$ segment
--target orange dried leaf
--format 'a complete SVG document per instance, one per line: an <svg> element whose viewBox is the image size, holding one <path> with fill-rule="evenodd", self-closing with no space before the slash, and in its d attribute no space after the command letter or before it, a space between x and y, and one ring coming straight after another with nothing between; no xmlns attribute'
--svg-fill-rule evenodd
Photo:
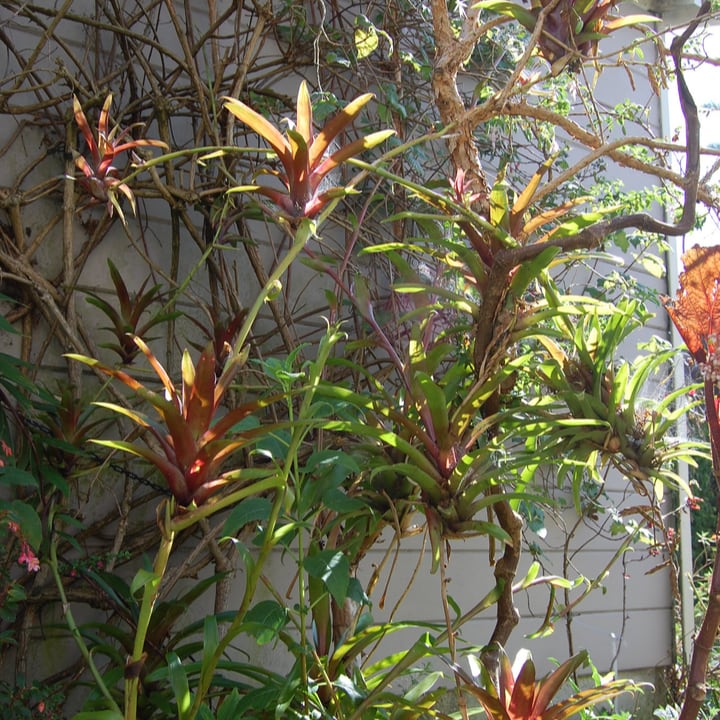
<svg viewBox="0 0 720 720"><path fill-rule="evenodd" d="M682 258L685 269L678 280L680 284L674 301L666 300L665 305L667 310L695 361L701 364L707 360L708 344L713 342L715 337L720 336L720 246L704 247L696 245L685 253Z"/></svg>

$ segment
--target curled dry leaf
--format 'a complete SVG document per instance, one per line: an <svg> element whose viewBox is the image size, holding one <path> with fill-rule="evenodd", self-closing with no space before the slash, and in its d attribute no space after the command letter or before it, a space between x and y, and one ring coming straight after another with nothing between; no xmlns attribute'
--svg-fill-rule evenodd
<svg viewBox="0 0 720 720"><path fill-rule="evenodd" d="M678 289L675 300L665 299L665 304L667 311L678 330L694 360L699 364L707 363L709 355L715 352L717 340L720 336L720 246L703 247L696 245L686 252L682 258L685 270L680 276Z"/></svg>

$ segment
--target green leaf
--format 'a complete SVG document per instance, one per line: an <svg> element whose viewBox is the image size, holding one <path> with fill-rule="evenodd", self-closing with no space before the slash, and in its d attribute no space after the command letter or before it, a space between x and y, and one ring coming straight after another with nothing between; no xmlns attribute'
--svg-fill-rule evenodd
<svg viewBox="0 0 720 720"><path fill-rule="evenodd" d="M429 410L432 421L432 428L428 428L432 433L441 447L445 447L448 436L449 428L448 405L444 392L441 387L434 382L430 376L423 372L419 371L415 373L415 377L420 389L419 403L425 402Z"/></svg>
<svg viewBox="0 0 720 720"><path fill-rule="evenodd" d="M377 31L374 25L367 24L363 27L356 27L354 33L354 41L357 54L359 60L366 58L376 50L379 44L379 39Z"/></svg>
<svg viewBox="0 0 720 720"><path fill-rule="evenodd" d="M247 612L243 626L247 633L256 639L257 645L264 645L275 639L288 621L287 610L274 600L265 600L259 602Z"/></svg>
<svg viewBox="0 0 720 720"><path fill-rule="evenodd" d="M54 488L60 492L63 497L67 497L70 491L69 486L66 480L60 472L56 468L45 465L43 465L41 471L43 479L49 482Z"/></svg>
<svg viewBox="0 0 720 720"><path fill-rule="evenodd" d="M14 485L21 486L38 488L38 481L31 472L12 466L7 466L0 469L0 484Z"/></svg>
<svg viewBox="0 0 720 720"><path fill-rule="evenodd" d="M370 600L363 587L361 582L356 577L350 577L348 586L347 597L359 604L370 605Z"/></svg>
<svg viewBox="0 0 720 720"><path fill-rule="evenodd" d="M522 263L516 270L513 276L510 287L511 292L517 297L521 297L532 281L540 275L550 264L559 251L559 247L550 246L545 248L534 258L527 262Z"/></svg>
<svg viewBox="0 0 720 720"><path fill-rule="evenodd" d="M214 615L205 616L203 632L202 674L212 670L213 656L219 642L219 635L217 619Z"/></svg>
<svg viewBox="0 0 720 720"><path fill-rule="evenodd" d="M666 265L662 259L654 255L647 253L643 253L639 259L644 269L654 277L659 279L665 277Z"/></svg>
<svg viewBox="0 0 720 720"><path fill-rule="evenodd" d="M524 589L531 585L535 579L538 575L540 570L540 563L536 561L532 562L525 576L514 590L519 589Z"/></svg>
<svg viewBox="0 0 720 720"><path fill-rule="evenodd" d="M345 600L348 591L350 576L350 564L346 556L340 550L326 549L306 558L304 562L305 569L311 577L321 579L337 603L341 604Z"/></svg>
<svg viewBox="0 0 720 720"><path fill-rule="evenodd" d="M321 477L328 476L332 478L335 483L339 483L350 475L356 475L360 473L361 469L355 459L349 454L337 449L327 449L313 452L308 459L305 468L307 472Z"/></svg>
<svg viewBox="0 0 720 720"><path fill-rule="evenodd" d="M476 8L490 10L499 14L503 14L513 18L526 28L531 33L534 28L536 23L536 19L532 12L520 5L504 0L484 0L472 6Z"/></svg>
<svg viewBox="0 0 720 720"><path fill-rule="evenodd" d="M120 711L108 709L109 710L96 710L79 712L72 717L72 720L123 720L123 715Z"/></svg>
<svg viewBox="0 0 720 720"><path fill-rule="evenodd" d="M268 518L271 510L272 504L268 498L262 497L252 497L238 504L229 515L226 520L222 530L222 536L226 537L234 535L243 527L252 522L263 521Z"/></svg>
<svg viewBox="0 0 720 720"><path fill-rule="evenodd" d="M350 513L367 508L367 503L363 500L359 498L349 496L339 488L333 488L324 493L322 497L323 505L329 509L344 514Z"/></svg>
<svg viewBox="0 0 720 720"><path fill-rule="evenodd" d="M156 584L160 582L160 578L152 571L141 568L137 572L133 578L130 587L130 593L134 596L136 592L147 585L152 583Z"/></svg>
<svg viewBox="0 0 720 720"><path fill-rule="evenodd" d="M167 659L170 683L173 690L177 705L178 715L178 720L184 720L188 715L191 705L191 696L187 676L179 658L176 653L168 653Z"/></svg>
<svg viewBox="0 0 720 720"><path fill-rule="evenodd" d="M225 695L219 708L217 714L217 720L235 720L239 717L238 710L240 700L240 696L237 689L235 687L229 695Z"/></svg>
<svg viewBox="0 0 720 720"><path fill-rule="evenodd" d="M21 500L14 500L7 502L0 501L0 509L7 513L7 518L17 524L21 529L24 538L34 550L38 549L42 540L42 524L39 515L32 506Z"/></svg>

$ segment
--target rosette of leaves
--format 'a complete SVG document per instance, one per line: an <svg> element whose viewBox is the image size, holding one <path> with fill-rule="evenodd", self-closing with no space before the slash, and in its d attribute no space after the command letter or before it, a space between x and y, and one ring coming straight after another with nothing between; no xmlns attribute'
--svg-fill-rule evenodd
<svg viewBox="0 0 720 720"><path fill-rule="evenodd" d="M180 312L157 312L144 322L141 322L143 316L152 303L158 300L161 285L157 284L147 289L148 278L144 281L137 292L131 293L116 266L108 259L109 270L115 293L115 297L112 304L95 293L88 293L87 302L100 310L113 324L105 328L115 335L116 342L100 345L117 353L122 364L127 365L133 362L140 350L132 337L136 336L151 340L146 335L152 328L169 321L179 316Z"/></svg>
<svg viewBox="0 0 720 720"><path fill-rule="evenodd" d="M267 142L278 158L281 167L276 170L262 169L262 173L276 177L282 187L278 188L257 184L232 187L231 192L254 192L270 200L278 209L280 218L294 225L302 217L315 218L331 200L349 194L349 188L340 186L326 187L328 175L346 161L378 145L394 134L394 130L383 130L369 134L332 150L339 136L346 131L373 96L369 93L361 95L328 120L319 132L314 130L312 103L306 83L302 82L298 90L296 122L288 121L285 135L263 116L239 100L229 97L225 97L225 108Z"/></svg>
<svg viewBox="0 0 720 720"><path fill-rule="evenodd" d="M611 13L618 0L531 0L530 7L504 0L482 0L476 7L506 15L517 21L530 33L534 32L542 15L543 23L537 46L538 54L560 69L569 63L570 69L578 69L581 60L596 57L599 39L622 28L648 22L658 22L658 17L646 14L619 16Z"/></svg>
<svg viewBox="0 0 720 720"><path fill-rule="evenodd" d="M95 133L91 128L79 100L73 95L73 110L75 122L85 141L90 157L75 152L74 162L79 173L74 178L83 189L88 197L88 204L105 203L110 216L116 210L124 224L125 219L118 197L118 193L124 195L129 202L134 214L136 209L135 196L115 164L122 153L130 152L136 164L141 164L141 159L133 152L140 147L156 147L166 151L170 148L161 140L142 138L133 138L129 136L133 126L120 130L118 124L110 129L110 110L113 94L109 94L103 103Z"/></svg>
<svg viewBox="0 0 720 720"><path fill-rule="evenodd" d="M575 716L583 710L615 697L623 692L636 691L639 687L630 679L618 679L575 693L565 699L552 703L556 696L573 674L583 665L588 664L588 652L584 650L568 659L545 677L536 680L536 669L529 650L519 650L513 665L503 647L492 649L492 655L499 654L499 665L497 675L493 678L490 670L495 666L495 662L479 663L480 684L458 667L453 668L461 681L463 690L474 696L481 704L489 720L565 720Z"/></svg>
<svg viewBox="0 0 720 720"><path fill-rule="evenodd" d="M226 468L226 463L235 452L252 444L255 439L267 431L258 421L248 422L247 418L273 402L274 398L247 402L226 412L221 403L226 385L215 378L216 360L212 344L208 345L194 365L188 352L184 352L182 360L182 380L178 390L167 372L146 344L135 336L134 341L148 360L164 390L163 394L155 393L125 371L110 367L92 358L71 354L67 356L92 367L126 384L159 418L159 422L145 412L114 403L100 402L95 404L126 416L153 436L157 449L122 440L93 440L98 444L135 455L154 465L163 475L174 498L180 506L201 505L214 493L229 483L257 477L265 471L234 467Z"/></svg>

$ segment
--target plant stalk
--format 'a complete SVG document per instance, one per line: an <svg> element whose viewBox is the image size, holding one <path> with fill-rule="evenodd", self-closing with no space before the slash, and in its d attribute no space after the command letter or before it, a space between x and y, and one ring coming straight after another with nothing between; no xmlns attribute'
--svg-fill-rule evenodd
<svg viewBox="0 0 720 720"><path fill-rule="evenodd" d="M145 656L144 648L153 609L159 595L161 584L166 571L175 535L171 521L174 508L174 501L170 499L158 508L158 513L163 512L164 516L161 522L161 540L153 568L153 578L144 585L142 602L140 610L132 655L127 661L125 669L125 720L136 720L139 683Z"/></svg>

